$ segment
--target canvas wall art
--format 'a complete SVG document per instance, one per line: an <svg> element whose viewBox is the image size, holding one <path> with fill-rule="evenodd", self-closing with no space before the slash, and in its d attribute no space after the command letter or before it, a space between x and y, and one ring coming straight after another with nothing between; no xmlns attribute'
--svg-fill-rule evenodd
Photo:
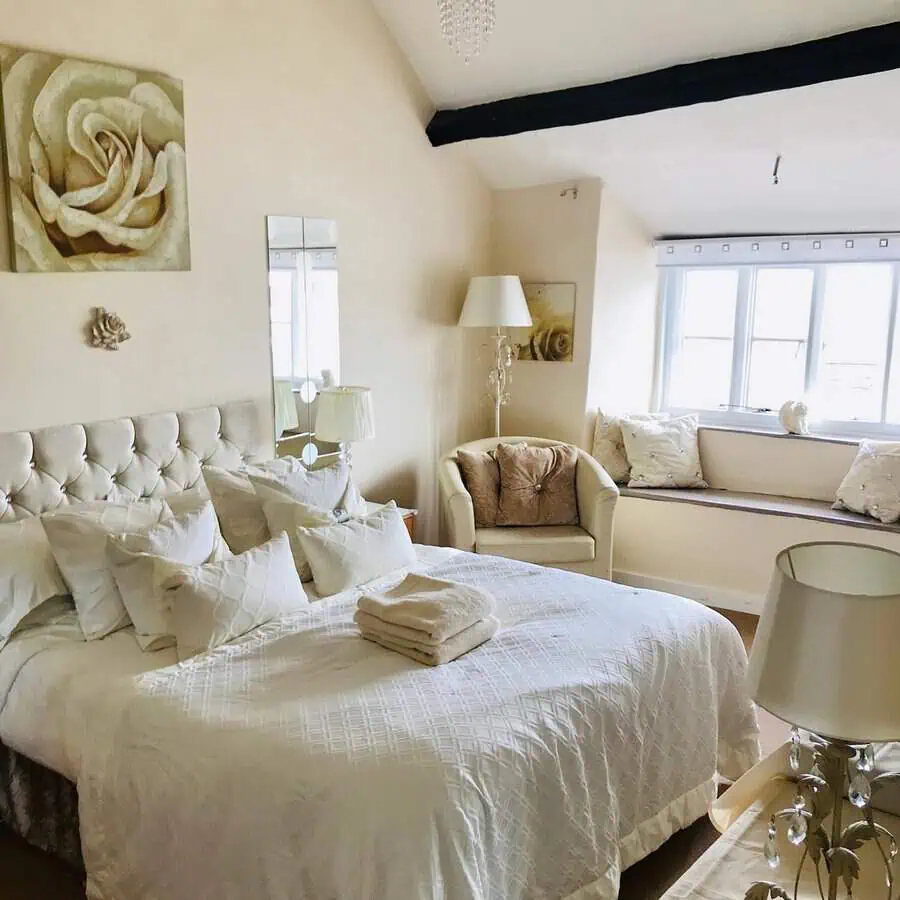
<svg viewBox="0 0 900 900"><path fill-rule="evenodd" d="M532 283L522 285L533 323L526 337L523 328L518 359L525 360L571 362L573 358L576 287L575 283Z"/></svg>
<svg viewBox="0 0 900 900"><path fill-rule="evenodd" d="M182 82L159 74L45 53L5 47L0 48L0 82L2 86L6 183L11 229L11 262L15 271L189 270L190 250Z"/></svg>

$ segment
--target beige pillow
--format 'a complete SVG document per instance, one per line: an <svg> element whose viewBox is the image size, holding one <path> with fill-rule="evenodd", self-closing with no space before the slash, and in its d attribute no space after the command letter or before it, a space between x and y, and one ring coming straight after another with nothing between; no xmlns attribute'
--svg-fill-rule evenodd
<svg viewBox="0 0 900 900"><path fill-rule="evenodd" d="M647 488L707 488L708 484L703 477L698 444L698 418L694 416L685 416L680 418L658 421L624 418L621 425L627 456L632 469L628 486Z"/></svg>
<svg viewBox="0 0 900 900"><path fill-rule="evenodd" d="M287 536L282 534L258 547L221 561L193 567L183 566L158 558L160 568L168 568L170 574L162 584L171 597L172 621L179 659L183 660L235 639L270 621L302 611L309 603L295 569Z"/></svg>
<svg viewBox="0 0 900 900"><path fill-rule="evenodd" d="M885 524L893 524L900 521L900 442L865 441L860 441L858 453L849 471L838 488L835 508L843 508L875 518Z"/></svg>
<svg viewBox="0 0 900 900"><path fill-rule="evenodd" d="M578 523L578 510L575 486L575 477L578 454L576 448L563 444L546 447L530 447L523 444L506 444L500 443L496 451L500 474L500 494L497 519L497 526L574 525Z"/></svg>
<svg viewBox="0 0 900 900"><path fill-rule="evenodd" d="M601 465L616 483L625 483L629 480L631 468L627 458L621 426L622 418L628 418L639 421L662 421L670 418L669 413L631 415L626 417L607 415L598 409L593 438L592 455Z"/></svg>
<svg viewBox="0 0 900 900"><path fill-rule="evenodd" d="M333 511L309 505L296 500L267 500L263 502L263 510L272 536L287 532L296 569L302 581L307 582L313 579L312 571L297 533L298 528L317 528L336 524L340 521Z"/></svg>
<svg viewBox="0 0 900 900"><path fill-rule="evenodd" d="M497 523L497 516L500 493L500 473L495 450L474 452L461 449L457 451L457 461L464 484L473 501L475 522L476 527L494 527Z"/></svg>
<svg viewBox="0 0 900 900"><path fill-rule="evenodd" d="M321 510L333 511L338 520L350 516L365 515L365 503L353 483L349 466L344 460L333 465L314 470L301 469L283 473L270 473L264 474L249 472L250 481L257 495L262 502L293 500Z"/></svg>

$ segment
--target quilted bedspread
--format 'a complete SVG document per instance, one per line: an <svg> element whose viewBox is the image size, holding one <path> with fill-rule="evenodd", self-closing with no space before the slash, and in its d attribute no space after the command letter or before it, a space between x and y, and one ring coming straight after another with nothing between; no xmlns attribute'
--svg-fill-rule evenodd
<svg viewBox="0 0 900 900"><path fill-rule="evenodd" d="M199 658L114 685L97 707L78 785L83 848L90 897L117 900L538 900L615 898L620 870L704 811L715 769L736 777L758 758L756 717L744 688L746 652L731 623L693 601L503 559L461 553L429 570L437 577L484 586L494 594L502 629L493 640L453 663L432 670L360 638L352 619L357 593L343 593Z"/></svg>

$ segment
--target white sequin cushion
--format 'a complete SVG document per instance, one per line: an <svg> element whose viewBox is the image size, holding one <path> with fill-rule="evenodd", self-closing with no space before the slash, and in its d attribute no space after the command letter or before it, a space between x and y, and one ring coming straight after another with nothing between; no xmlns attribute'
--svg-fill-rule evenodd
<svg viewBox="0 0 900 900"><path fill-rule="evenodd" d="M651 414L639 414L624 416L608 415L598 408L591 454L601 465L616 483L627 483L630 476L631 468L626 454L621 425L624 417L639 421L659 421L669 419L669 413Z"/></svg>
<svg viewBox="0 0 900 900"><path fill-rule="evenodd" d="M858 454L837 491L835 508L843 508L875 518L885 524L892 524L900 521L900 442L860 441Z"/></svg>
<svg viewBox="0 0 900 900"><path fill-rule="evenodd" d="M698 444L698 418L693 415L662 421L623 419L621 424L626 453L631 467L631 475L627 486L646 488L707 488L708 484L703 477Z"/></svg>

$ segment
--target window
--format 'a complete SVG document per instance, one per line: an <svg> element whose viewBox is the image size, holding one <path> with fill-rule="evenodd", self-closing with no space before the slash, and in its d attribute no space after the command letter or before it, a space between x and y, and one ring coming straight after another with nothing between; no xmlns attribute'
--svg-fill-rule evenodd
<svg viewBox="0 0 900 900"><path fill-rule="evenodd" d="M866 433L900 430L900 349L895 341L900 261L843 260L836 253L827 261L769 262L775 252L759 254L759 244L746 245L747 253L764 257L759 263L723 264L735 256L735 239L730 240L727 253L712 254L700 264L684 257L689 249L694 258L702 253L694 242L673 265L670 249L661 269L664 311L657 406L675 412L698 411L707 422L770 426L784 401L808 398L813 418L827 431ZM792 243L785 240L775 247L787 253ZM857 242L842 242L849 254Z"/></svg>

